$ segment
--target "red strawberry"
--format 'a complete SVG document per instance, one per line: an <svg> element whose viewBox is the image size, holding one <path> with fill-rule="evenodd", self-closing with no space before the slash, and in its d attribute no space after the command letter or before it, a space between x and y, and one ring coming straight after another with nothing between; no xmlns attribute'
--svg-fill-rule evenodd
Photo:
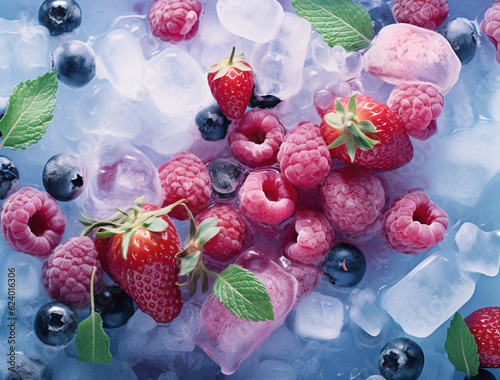
<svg viewBox="0 0 500 380"><path fill-rule="evenodd" d="M479 357L481 366L487 368L500 368L500 307L486 307L475 311L465 318L464 320L473 335L478 346Z"/></svg>
<svg viewBox="0 0 500 380"><path fill-rule="evenodd" d="M209 73L207 78L211 92L220 108L225 115L232 119L240 119L243 115L251 97L254 85L253 75L251 66L245 62L243 53L237 56L234 55L235 49L234 46L230 57L225 59L208 69L206 69Z"/></svg>
<svg viewBox="0 0 500 380"><path fill-rule="evenodd" d="M321 131L333 157L347 164L352 164L376 170L390 170L398 168L408 163L413 158L413 148L410 139L403 126L393 112L384 104L368 96L355 94L350 97L345 97L340 100L336 100L323 117L321 125Z"/></svg>

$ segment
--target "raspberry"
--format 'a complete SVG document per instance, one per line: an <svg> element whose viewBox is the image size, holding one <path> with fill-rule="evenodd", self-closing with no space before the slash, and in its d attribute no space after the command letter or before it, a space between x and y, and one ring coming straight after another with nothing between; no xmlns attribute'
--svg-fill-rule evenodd
<svg viewBox="0 0 500 380"><path fill-rule="evenodd" d="M385 215L383 223L383 233L388 244L396 251L402 253L419 253L426 250L440 242L444 237L446 229L448 225L448 218L446 213L431 201L426 193L422 191L418 191L396 198L389 207Z"/></svg>
<svg viewBox="0 0 500 380"><path fill-rule="evenodd" d="M329 174L324 184L320 189L320 201L327 219L329 220L337 231L350 235L358 235L373 230L379 217L385 202L385 192L382 183L378 177L367 169L352 166L348 166L334 171Z"/></svg>
<svg viewBox="0 0 500 380"><path fill-rule="evenodd" d="M198 214L208 206L208 202L211 194L211 182L208 169L200 159L192 153L188 152L179 152L173 156L171 160L163 164L158 168L163 202L163 207L182 199L186 199L186 204L194 216ZM182 205L173 209L169 216L180 220L184 220L188 219L188 214Z"/></svg>
<svg viewBox="0 0 500 380"><path fill-rule="evenodd" d="M441 114L444 104L444 98L437 87L429 83L414 83L404 82L395 87L391 93L387 103L388 107L400 118L408 134L415 138L423 140L433 135L437 129L434 120Z"/></svg>
<svg viewBox="0 0 500 380"><path fill-rule="evenodd" d="M293 186L282 174L274 170L263 170L250 173L240 190L240 210L253 220L264 224L275 225L280 223L289 218L294 212L296 199L297 195Z"/></svg>
<svg viewBox="0 0 500 380"><path fill-rule="evenodd" d="M315 187L324 180L330 171L332 162L330 153L320 131L319 126L309 122L301 122L296 127L292 128L286 136L280 148L277 158L282 172L291 183L297 186L307 188L311 188Z"/></svg>
<svg viewBox="0 0 500 380"><path fill-rule="evenodd" d="M199 26L199 20L202 10L202 4L197 0L157 0L153 2L148 10L148 16L151 33L156 37L163 41L175 43L191 39L196 36Z"/></svg>
<svg viewBox="0 0 500 380"><path fill-rule="evenodd" d="M291 258L304 263L313 263L321 260L332 244L335 234L333 228L322 212L313 209L305 208L296 211L294 216L295 230L298 235L296 243L292 244L285 248L285 253Z"/></svg>
<svg viewBox="0 0 500 380"><path fill-rule="evenodd" d="M490 40L495 46L497 53L496 58L498 62L500 62L500 58L498 46L498 42L500 41L500 1L495 1L488 9L485 13L483 21L480 24L480 29L481 33L487 35Z"/></svg>
<svg viewBox="0 0 500 380"><path fill-rule="evenodd" d="M66 226L66 218L55 201L49 194L30 187L24 187L11 195L4 202L0 216L2 232L7 242L13 250L26 253L38 257L46 257L60 242Z"/></svg>
<svg viewBox="0 0 500 380"><path fill-rule="evenodd" d="M237 211L226 205L215 205L198 215L196 219L196 224L198 225L207 218L214 217L217 219L217 226L222 228L218 234L202 246L205 253L212 258L220 262L224 262L234 257L241 250L246 238L246 226L243 220Z"/></svg>
<svg viewBox="0 0 500 380"><path fill-rule="evenodd" d="M438 26L442 24L447 17L449 10L449 6L446 0L396 0L393 7L393 13L395 20L399 23L407 23L427 29L431 30L435 30Z"/></svg>
<svg viewBox="0 0 500 380"><path fill-rule="evenodd" d="M279 148L284 138L285 132L284 128L276 116L265 110L251 110L246 113L231 132L229 136L230 147L233 154L243 163L253 167L271 165L277 163L277 156Z"/></svg>
<svg viewBox="0 0 500 380"><path fill-rule="evenodd" d="M57 247L44 264L42 270L42 283L50 297L75 309L81 309L90 305L90 281L93 268L95 265L97 269L94 280L94 292L97 293L104 284L104 273L98 259L98 254L94 247L94 242L88 237L74 237Z"/></svg>

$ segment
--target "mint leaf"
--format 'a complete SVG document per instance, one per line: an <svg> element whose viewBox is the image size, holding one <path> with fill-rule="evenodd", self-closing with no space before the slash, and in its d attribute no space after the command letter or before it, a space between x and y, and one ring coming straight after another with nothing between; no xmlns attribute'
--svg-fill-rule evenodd
<svg viewBox="0 0 500 380"><path fill-rule="evenodd" d="M20 149L26 149L26 147L35 143L40 139L46 131L53 117L53 112L55 108L56 93L58 88L57 76L55 72L49 72L35 79L20 83L15 87L10 95L8 107L4 116L0 121L0 131L2 134L2 140L0 144L0 148L5 147L15 150Z"/></svg>
<svg viewBox="0 0 500 380"><path fill-rule="evenodd" d="M78 325L78 329L76 337L76 344L78 351L77 358L79 361L93 363L112 363L112 357L109 350L110 346L110 342L109 338L104 331L102 327L102 317L95 311L94 304L94 291L93 287L94 283L94 278L97 268L94 266L91 278L91 287L90 291L91 303L91 313L89 317L84 320Z"/></svg>
<svg viewBox="0 0 500 380"><path fill-rule="evenodd" d="M237 265L231 264L218 276L213 286L213 293L225 306L233 314L243 319L251 321L255 321L274 320L273 306L267 290L261 281L252 272Z"/></svg>
<svg viewBox="0 0 500 380"><path fill-rule="evenodd" d="M363 6L350 0L297 0L292 2L292 5L295 9L297 15L309 21L314 28L321 34L330 47L337 45L344 47L347 51L358 50L366 47L370 44L372 36L372 21L370 15Z"/></svg>
<svg viewBox="0 0 500 380"><path fill-rule="evenodd" d="M473 335L468 328L461 315L457 312L454 316L447 331L447 336L445 346L450 362L455 366L456 370L464 372L468 375L469 378L477 375L478 373L480 363L479 362L478 348Z"/></svg>

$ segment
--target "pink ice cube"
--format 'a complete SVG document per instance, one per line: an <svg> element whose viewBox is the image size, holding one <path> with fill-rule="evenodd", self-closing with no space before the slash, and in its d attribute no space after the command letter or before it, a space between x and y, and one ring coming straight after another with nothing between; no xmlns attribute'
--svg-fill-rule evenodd
<svg viewBox="0 0 500 380"><path fill-rule="evenodd" d="M238 258L235 263L253 272L263 283L267 289L274 307L274 320L254 322L242 319L232 314L215 296L210 296L204 301L200 313L200 329L195 339L196 343L220 366L223 373L229 375L235 372L241 362L257 349L282 323L294 306L297 293L298 283L294 276L287 273L276 263L257 250L251 249L242 253Z"/></svg>

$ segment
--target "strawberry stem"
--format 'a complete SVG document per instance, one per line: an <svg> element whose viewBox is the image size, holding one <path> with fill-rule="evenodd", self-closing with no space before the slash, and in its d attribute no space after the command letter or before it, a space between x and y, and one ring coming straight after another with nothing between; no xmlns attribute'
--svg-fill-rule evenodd
<svg viewBox="0 0 500 380"><path fill-rule="evenodd" d="M235 52L235 46L233 46L231 54L229 58L228 65L232 66L231 65L233 64L233 60Z"/></svg>

